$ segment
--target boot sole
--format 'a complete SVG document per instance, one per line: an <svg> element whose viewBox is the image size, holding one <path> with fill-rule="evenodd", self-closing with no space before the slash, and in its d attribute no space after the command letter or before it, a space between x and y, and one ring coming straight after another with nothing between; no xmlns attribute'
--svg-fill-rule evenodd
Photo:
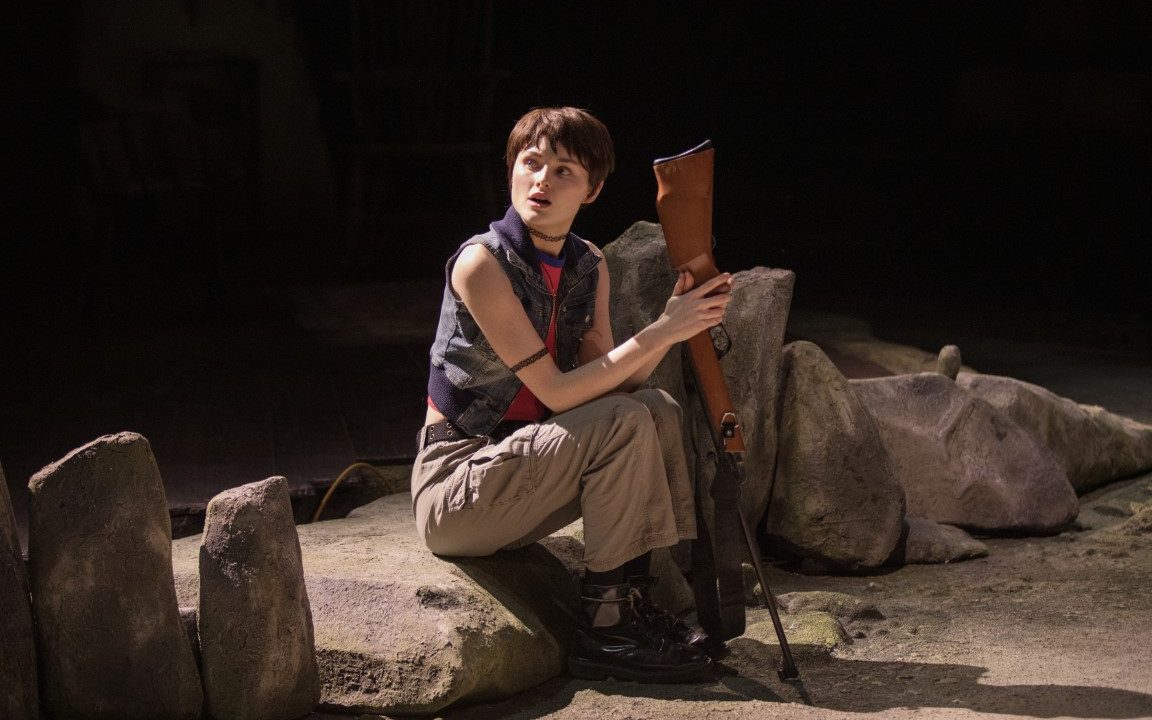
<svg viewBox="0 0 1152 720"><path fill-rule="evenodd" d="M576 658L568 658L569 671L573 677L590 680L604 680L611 678L619 680L645 683L664 684L702 682L711 679L710 666L694 666L664 670L646 670L639 668L624 668Z"/></svg>

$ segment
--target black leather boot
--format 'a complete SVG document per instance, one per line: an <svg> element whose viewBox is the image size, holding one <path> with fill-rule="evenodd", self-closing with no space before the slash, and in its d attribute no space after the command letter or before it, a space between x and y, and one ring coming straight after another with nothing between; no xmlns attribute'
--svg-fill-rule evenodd
<svg viewBox="0 0 1152 720"><path fill-rule="evenodd" d="M710 678L711 659L701 650L673 640L648 623L637 613L636 605L640 600L640 593L627 584L613 585L596 585L584 584L582 589L581 612L568 660L569 668L573 676L586 679L604 679L608 677L641 682L668 683L700 681Z"/></svg>
<svg viewBox="0 0 1152 720"><path fill-rule="evenodd" d="M709 636L702 628L679 619L653 603L650 596L651 590L658 582L658 577L649 575L629 577L628 582L630 587L638 592L639 596L633 604L639 617L667 638L680 643L693 646L707 652L711 644Z"/></svg>

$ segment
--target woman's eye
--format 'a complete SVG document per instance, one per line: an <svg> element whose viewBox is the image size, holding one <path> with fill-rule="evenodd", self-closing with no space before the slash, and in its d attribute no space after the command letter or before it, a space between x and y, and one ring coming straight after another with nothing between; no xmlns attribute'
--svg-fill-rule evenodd
<svg viewBox="0 0 1152 720"><path fill-rule="evenodd" d="M533 159L529 158L524 160L524 165L530 169L535 169L539 164Z"/></svg>
<svg viewBox="0 0 1152 720"><path fill-rule="evenodd" d="M565 167L561 167L557 169L557 174L562 175L567 175L571 174L570 168Z"/></svg>

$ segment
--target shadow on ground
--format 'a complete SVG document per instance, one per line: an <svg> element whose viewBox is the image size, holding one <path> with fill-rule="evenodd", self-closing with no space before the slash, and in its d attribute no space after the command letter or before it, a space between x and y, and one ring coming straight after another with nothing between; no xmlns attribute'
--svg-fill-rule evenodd
<svg viewBox="0 0 1152 720"><path fill-rule="evenodd" d="M716 682L693 685L643 685L635 683L595 682L558 678L504 702L459 709L444 716L456 720L523 720L544 717L565 709L573 718L581 715L580 707L598 694L610 704L626 698L645 698L658 704L675 702L662 712L654 705L645 705L659 716L710 717L708 705L725 714L740 711L740 705L754 701L803 704L805 693L815 708L845 712L875 713L898 708L934 708L967 709L975 712L1043 718L1064 717L1089 718L1142 718L1152 713L1152 694L1104 687L1065 685L997 685L980 683L987 669L970 665L823 659L804 662L800 688L775 680L775 658L750 671L722 665ZM774 650L761 644L763 658L774 657ZM740 656L748 658L750 648L745 647Z"/></svg>

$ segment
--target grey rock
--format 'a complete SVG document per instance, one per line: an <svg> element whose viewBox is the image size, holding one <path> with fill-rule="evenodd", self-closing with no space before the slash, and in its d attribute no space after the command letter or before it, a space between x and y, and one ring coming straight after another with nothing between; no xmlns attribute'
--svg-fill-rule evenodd
<svg viewBox="0 0 1152 720"><path fill-rule="evenodd" d="M885 616L874 603L862 600L849 594L829 591L806 591L787 593L778 596L779 606L788 614L797 614L805 612L825 612L837 618L849 620L883 620Z"/></svg>
<svg viewBox="0 0 1152 720"><path fill-rule="evenodd" d="M274 477L219 493L208 504L199 563L200 585L197 628L200 642L206 706L210 716L235 720L289 720L309 713L320 699L320 683L315 654L312 620L286 478Z"/></svg>
<svg viewBox="0 0 1152 720"><path fill-rule="evenodd" d="M767 520L768 539L800 555L842 567L878 567L888 558L901 536L905 502L871 414L858 401L851 386L819 348L810 342L801 341L789 344L784 351L784 384L780 415L779 463Z"/></svg>
<svg viewBox="0 0 1152 720"><path fill-rule="evenodd" d="M659 579L651 591L651 598L653 602L666 611L675 615L681 615L693 609L696 604L691 586L685 579L668 548L653 549L650 572Z"/></svg>
<svg viewBox="0 0 1152 720"><path fill-rule="evenodd" d="M920 518L908 517L906 521L908 527L904 545L897 552L892 560L893 564L929 564L954 562L988 555L988 547L960 528Z"/></svg>
<svg viewBox="0 0 1152 720"><path fill-rule="evenodd" d="M978 531L1052 533L1069 525L1077 515L1078 501L1061 465L1052 453L1003 413L975 397L963 387L934 372L851 381L855 393L874 416L897 478L906 493L908 515Z"/></svg>
<svg viewBox="0 0 1152 720"><path fill-rule="evenodd" d="M788 332L792 337L813 342L821 347L850 378L858 378L926 372L938 372L940 356L919 348L878 339L869 323L859 319L841 315L808 311L796 311L789 320ZM975 372L969 367L961 365L960 372Z"/></svg>
<svg viewBox="0 0 1152 720"><path fill-rule="evenodd" d="M28 580L4 472L0 465L0 717L12 720L35 720L39 717L34 632Z"/></svg>
<svg viewBox="0 0 1152 720"><path fill-rule="evenodd" d="M521 692L562 673L577 600L581 548L575 538L563 537L485 558L440 559L429 552L415 532L409 493L387 496L354 511L346 518L304 525L297 528L314 622L316 651L322 685L321 705L345 712L391 714L434 713L456 702L496 700ZM198 537L173 541L175 572L182 605L196 604Z"/></svg>
<svg viewBox="0 0 1152 720"><path fill-rule="evenodd" d="M836 617L826 612L806 611L791 615L782 616L781 620L790 649L796 658L815 660L826 657L838 647L851 642L848 635ZM752 622L741 637L728 641L736 664L769 667L779 664L779 641L772 621Z"/></svg>
<svg viewBox="0 0 1152 720"><path fill-rule="evenodd" d="M1116 526L1112 529L1120 535L1137 536L1141 536L1152 535L1152 501L1137 507L1131 517Z"/></svg>
<svg viewBox="0 0 1152 720"><path fill-rule="evenodd" d="M746 606L753 607L766 607L766 598L762 586L759 581L759 577L755 570L754 566L750 563L744 562L741 567L743 576L744 600Z"/></svg>
<svg viewBox="0 0 1152 720"><path fill-rule="evenodd" d="M723 323L732 348L720 361L745 441L744 465L746 476L740 503L748 522L758 525L767 508L776 454L777 402L776 393L780 376L780 357L795 277L791 271L759 267L734 273L733 294ZM639 221L604 249L612 281L613 332L617 342L630 337L658 317L663 310L675 283L675 274L668 261L661 226ZM676 350L668 352L646 384L668 391L685 409L687 465L695 470L706 517L711 517L711 498L707 491L715 474L715 464L707 458L714 451L710 433L698 396L685 390L682 354Z"/></svg>
<svg viewBox="0 0 1152 720"><path fill-rule="evenodd" d="M202 659L200 649L200 645L199 634L197 626L198 620L198 609L193 606L183 606L179 608L180 617L190 644L192 648L198 670L202 670Z"/></svg>
<svg viewBox="0 0 1152 720"><path fill-rule="evenodd" d="M1152 468L1152 427L1109 412L1100 407L1081 405L1038 386L1008 377L962 374L957 381L970 392L1007 415L1046 446L1061 462L1073 487L1081 493L1112 480Z"/></svg>
<svg viewBox="0 0 1152 720"><path fill-rule="evenodd" d="M199 719L203 697L194 658L181 622L172 581L170 526L161 478L148 442L138 434L128 432L99 438L36 473L29 482L29 565L39 658L42 712L55 718L104 718Z"/></svg>
<svg viewBox="0 0 1152 720"><path fill-rule="evenodd" d="M952 380L956 380L962 366L960 350L957 345L946 345L940 351L937 360L937 372Z"/></svg>

